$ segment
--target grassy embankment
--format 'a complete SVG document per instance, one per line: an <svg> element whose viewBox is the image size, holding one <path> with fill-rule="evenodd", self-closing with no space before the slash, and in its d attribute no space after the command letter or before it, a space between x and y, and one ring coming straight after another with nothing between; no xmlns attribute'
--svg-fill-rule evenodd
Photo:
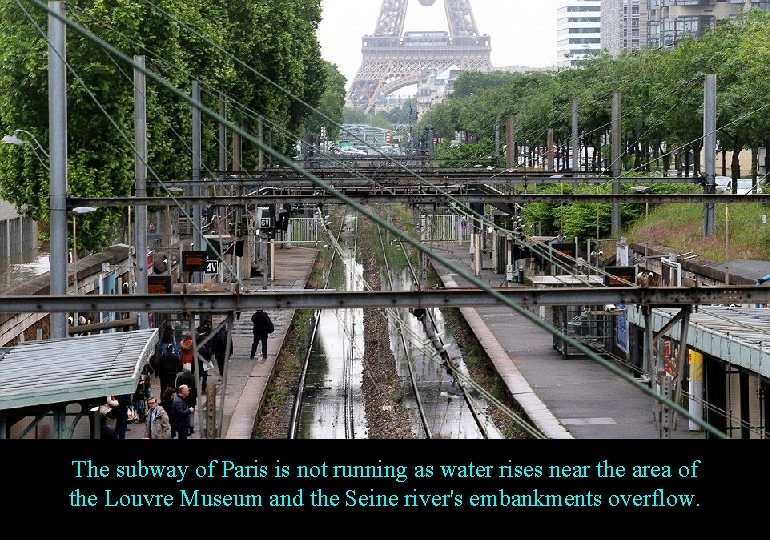
<svg viewBox="0 0 770 540"><path fill-rule="evenodd" d="M738 259L754 259L761 260L770 258L770 223L763 222L763 216L770 214L770 205L747 202L745 203L721 203L715 205L715 234L707 238L704 233L705 213L703 204L694 203L666 204L650 210L649 215L630 226L624 234L631 243L647 244L651 246L663 246L679 254L690 252L697 254L703 260L715 262Z"/></svg>

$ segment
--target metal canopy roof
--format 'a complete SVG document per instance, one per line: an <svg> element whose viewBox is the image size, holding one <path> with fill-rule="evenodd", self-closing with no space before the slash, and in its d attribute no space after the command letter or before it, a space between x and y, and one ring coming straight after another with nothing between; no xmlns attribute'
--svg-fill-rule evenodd
<svg viewBox="0 0 770 540"><path fill-rule="evenodd" d="M44 341L27 342L12 348L0 348L0 410L96 399L109 395L133 394L138 383L138 378L144 366L148 361L159 338L157 328L125 332L120 332Z"/></svg>
<svg viewBox="0 0 770 540"><path fill-rule="evenodd" d="M755 372L765 377L770 377L770 308L733 307L709 305L701 306L691 312L687 338L688 345L710 355ZM657 308L652 311L652 321L653 331L659 331L678 313L679 309ZM632 308L628 309L628 320L644 328L644 318L638 310ZM679 325L675 325L667 334L678 340L680 336Z"/></svg>

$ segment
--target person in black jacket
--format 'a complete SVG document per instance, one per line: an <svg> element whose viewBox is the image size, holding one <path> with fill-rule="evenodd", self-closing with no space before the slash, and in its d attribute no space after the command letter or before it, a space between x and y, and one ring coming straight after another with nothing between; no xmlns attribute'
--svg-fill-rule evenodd
<svg viewBox="0 0 770 540"><path fill-rule="evenodd" d="M208 374L205 365L211 360L212 352L212 348L211 339L203 345L199 345L198 350L198 360L197 364L199 373L201 378L201 392L206 393ZM205 322L197 329L196 336L196 343L200 344L205 341L211 331L210 323Z"/></svg>
<svg viewBox="0 0 770 540"><path fill-rule="evenodd" d="M258 344L261 342L262 346L262 360L266 360L267 356L267 345L268 335L274 331L274 326L268 314L263 309L259 309L252 315L253 331L254 339L251 348L250 358L254 359Z"/></svg>
<svg viewBox="0 0 770 540"><path fill-rule="evenodd" d="M182 370L182 364L179 355L174 352L173 343L168 343L159 360L158 365L158 375L160 380L161 392L168 388L175 389L175 381L177 374Z"/></svg>
<svg viewBox="0 0 770 540"><path fill-rule="evenodd" d="M171 406L170 419L172 429L172 433L175 432L178 439L187 439L190 432L190 419L194 413L194 407L190 407L186 401L185 401L189 394L190 390L186 384L181 384L178 389L177 394L173 401Z"/></svg>
<svg viewBox="0 0 770 540"><path fill-rule="evenodd" d="M227 355L227 350L228 334L227 329L224 325L216 334L212 341L212 352L216 359L219 375L223 377L224 375L225 363L225 359ZM233 344L231 339L230 341L230 349L229 354L233 355Z"/></svg>
<svg viewBox="0 0 770 540"><path fill-rule="evenodd" d="M117 439L125 439L125 435L128 429L128 408L132 403L132 395L121 395L117 397L117 406L113 408L116 422L115 425L115 434Z"/></svg>
<svg viewBox="0 0 770 540"><path fill-rule="evenodd" d="M183 386L187 387L187 393L183 397L184 400L190 408L194 408L196 404L198 394L195 375L191 370L191 364L183 364L183 370L176 376L175 387L177 391L177 395L180 395L180 387ZM194 433L194 414L191 413L188 417L189 425L189 433Z"/></svg>

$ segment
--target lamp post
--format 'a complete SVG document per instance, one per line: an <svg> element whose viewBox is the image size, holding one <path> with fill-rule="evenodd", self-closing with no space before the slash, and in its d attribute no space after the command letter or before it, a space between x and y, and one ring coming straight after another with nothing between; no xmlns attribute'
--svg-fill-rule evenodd
<svg viewBox="0 0 770 540"><path fill-rule="evenodd" d="M43 154L47 161L50 157L49 155L32 133L26 130L20 129L15 129L12 135L7 135L2 138L2 142L6 144L11 144L21 146L29 144L38 160L45 169L49 171L49 166L41 157L39 151ZM32 144L27 140L20 138L18 134L23 134L30 138L33 142Z"/></svg>
<svg viewBox="0 0 770 540"><path fill-rule="evenodd" d="M73 217L73 249L72 264L74 279L74 287L76 296L79 294L78 277L76 264L78 259L77 251L76 230L76 222L78 216L96 211L96 207L76 207L71 210ZM73 324L77 326L78 316L77 311L73 315Z"/></svg>

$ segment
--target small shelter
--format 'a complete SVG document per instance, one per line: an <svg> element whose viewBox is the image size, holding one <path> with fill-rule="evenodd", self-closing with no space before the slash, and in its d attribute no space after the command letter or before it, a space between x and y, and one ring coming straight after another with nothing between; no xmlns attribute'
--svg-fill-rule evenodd
<svg viewBox="0 0 770 540"><path fill-rule="evenodd" d="M98 438L100 430L98 408L108 395L134 394L144 367L148 362L159 338L157 328L124 332L115 332L64 339L25 342L14 347L0 348L0 438ZM89 419L88 427L84 428L80 421L85 418Z"/></svg>

